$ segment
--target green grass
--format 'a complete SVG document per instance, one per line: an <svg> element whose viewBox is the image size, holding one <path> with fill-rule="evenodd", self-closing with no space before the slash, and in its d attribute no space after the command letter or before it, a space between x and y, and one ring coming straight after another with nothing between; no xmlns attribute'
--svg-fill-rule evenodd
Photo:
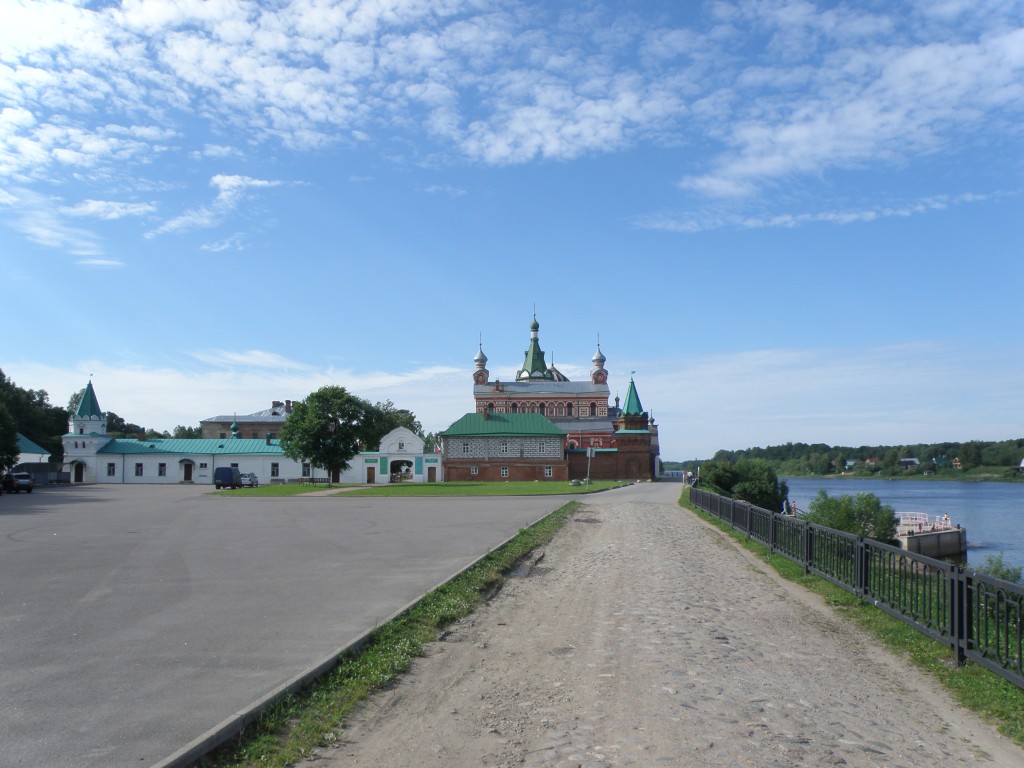
<svg viewBox="0 0 1024 768"><path fill-rule="evenodd" d="M215 495L252 496L289 496L331 490L348 496L502 496L584 494L629 485L631 481L593 481L588 485L573 486L568 482L515 481L511 482L461 482L384 484L373 486L345 484L323 485L282 484L262 485L255 488L241 488L232 490L212 491Z"/></svg>
<svg viewBox="0 0 1024 768"><path fill-rule="evenodd" d="M470 614L498 588L508 572L534 550L550 541L579 506L579 502L569 502L528 528L521 530L515 537L446 584L429 593L407 612L377 629L370 640L361 650L341 658L337 667L298 695L290 696L267 710L236 739L198 763L204 768L284 768L307 758L313 750L337 741L347 715L370 693L388 686L409 667L415 657L422 655L425 644L436 639L438 632L455 621Z"/></svg>
<svg viewBox="0 0 1024 768"><path fill-rule="evenodd" d="M515 481L511 482L462 482L389 484L370 487L364 486L345 492L346 496L495 496L581 494L610 489L630 484L625 481L594 481L588 485L573 486L568 482Z"/></svg>
<svg viewBox="0 0 1024 768"><path fill-rule="evenodd" d="M690 504L684 493L679 505L708 523L721 529L776 570L780 575L824 597L828 605L839 615L868 631L889 648L938 680L961 704L995 725L999 731L1019 745L1024 747L1024 691L981 666L969 662L961 666L955 666L952 652L948 647L932 640L901 621L824 579L806 574L803 567L779 555L770 554L767 548Z"/></svg>
<svg viewBox="0 0 1024 768"><path fill-rule="evenodd" d="M249 488L227 489L219 491L211 491L211 493L218 495L275 497L299 495L327 489L327 485L306 485L294 483L281 483L277 484L261 485L255 488ZM338 489L351 486L336 485L332 487Z"/></svg>

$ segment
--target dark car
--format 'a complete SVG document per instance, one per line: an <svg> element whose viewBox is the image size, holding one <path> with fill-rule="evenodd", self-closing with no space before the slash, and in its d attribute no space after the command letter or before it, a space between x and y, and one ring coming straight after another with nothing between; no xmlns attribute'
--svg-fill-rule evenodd
<svg viewBox="0 0 1024 768"><path fill-rule="evenodd" d="M237 467L217 467L214 472L214 484L217 491L225 487L236 489L242 485L241 476Z"/></svg>
<svg viewBox="0 0 1024 768"><path fill-rule="evenodd" d="M3 479L3 490L9 493L17 493L21 491L31 493L34 487L34 480L31 474L26 472L16 472L5 475Z"/></svg>

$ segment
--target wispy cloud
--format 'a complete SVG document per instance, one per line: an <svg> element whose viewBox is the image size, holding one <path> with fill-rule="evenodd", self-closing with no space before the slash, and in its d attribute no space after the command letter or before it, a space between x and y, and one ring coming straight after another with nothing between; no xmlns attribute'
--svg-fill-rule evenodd
<svg viewBox="0 0 1024 768"><path fill-rule="evenodd" d="M77 265L87 267L105 268L118 267L126 266L124 262L118 260L106 259L84 259L76 262Z"/></svg>
<svg viewBox="0 0 1024 768"><path fill-rule="evenodd" d="M11 210L10 226L31 242L50 248L66 251L74 256L98 256L104 254L99 236L88 230L69 225L57 215L61 207L58 200L24 188L18 188L7 193L1 202Z"/></svg>
<svg viewBox="0 0 1024 768"><path fill-rule="evenodd" d="M251 190L265 189L279 186L282 182L257 179L238 175L215 175L211 180L210 185L218 190L216 197L210 205L198 207L168 221L146 234L148 238L158 235L214 227L221 223L248 195Z"/></svg>
<svg viewBox="0 0 1024 768"><path fill-rule="evenodd" d="M157 209L156 203L131 203L95 200L86 200L74 206L61 208L62 212L68 215L80 217L90 217L108 220L114 220L130 216L138 216L153 212Z"/></svg>
<svg viewBox="0 0 1024 768"><path fill-rule="evenodd" d="M640 216L635 219L636 226L645 229L687 233L693 233L729 227L746 229L793 228L814 223L825 223L844 225L872 222L890 218L906 218L943 210L960 205L984 202L996 197L1002 197L1005 193L997 191L989 194L966 193L954 196L931 196L917 200L866 208L795 213L753 214L721 207L697 212L666 212Z"/></svg>
<svg viewBox="0 0 1024 768"><path fill-rule="evenodd" d="M466 195L466 190L446 184L444 185L431 185L424 188L424 191L430 194L440 194L455 197L460 197Z"/></svg>

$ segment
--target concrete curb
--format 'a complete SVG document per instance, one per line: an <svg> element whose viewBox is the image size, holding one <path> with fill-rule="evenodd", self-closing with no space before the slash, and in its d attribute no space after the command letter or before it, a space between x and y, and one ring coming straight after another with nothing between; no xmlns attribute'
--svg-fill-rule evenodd
<svg viewBox="0 0 1024 768"><path fill-rule="evenodd" d="M170 755L153 764L152 768L190 768L205 756L238 735L246 726L256 720L263 711L291 694L304 688L336 667L341 656L348 652L357 651L367 644L379 627L401 617L422 601L426 595L458 577L479 563L492 553L502 548L520 534L516 532L447 578L425 591L422 595L395 612L377 626L356 637L343 646L232 715ZM560 505L523 527L529 528L549 516L562 505Z"/></svg>

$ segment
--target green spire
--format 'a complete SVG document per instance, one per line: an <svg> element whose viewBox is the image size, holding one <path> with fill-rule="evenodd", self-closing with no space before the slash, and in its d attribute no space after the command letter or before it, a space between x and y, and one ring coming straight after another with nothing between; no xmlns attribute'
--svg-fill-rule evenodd
<svg viewBox="0 0 1024 768"><path fill-rule="evenodd" d="M102 417L102 412L99 405L90 379L76 410L75 415L81 417Z"/></svg>
<svg viewBox="0 0 1024 768"><path fill-rule="evenodd" d="M531 339L529 349L525 352L524 363L523 367L517 372L516 379L521 380L541 378L546 379L552 379L554 375L550 373L544 359L544 353L539 346L539 325L535 315L531 324Z"/></svg>
<svg viewBox="0 0 1024 768"><path fill-rule="evenodd" d="M631 376L622 410L622 414L628 416L639 416L643 414L643 410L632 376Z"/></svg>

